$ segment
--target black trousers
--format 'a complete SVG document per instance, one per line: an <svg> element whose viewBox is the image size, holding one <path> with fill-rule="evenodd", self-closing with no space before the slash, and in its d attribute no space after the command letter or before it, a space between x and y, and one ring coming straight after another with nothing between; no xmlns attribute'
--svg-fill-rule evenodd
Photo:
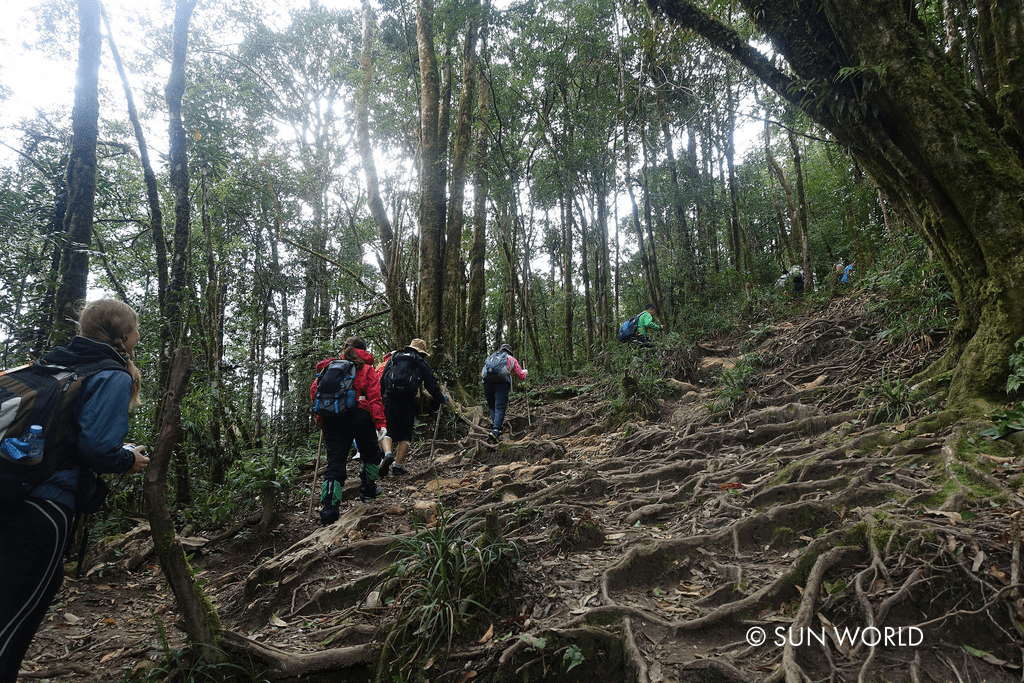
<svg viewBox="0 0 1024 683"><path fill-rule="evenodd" d="M20 665L34 636L63 581L63 561L74 515L72 511L53 501L38 499L29 499L0 512L0 683L15 683Z"/></svg>
<svg viewBox="0 0 1024 683"><path fill-rule="evenodd" d="M357 407L348 414L342 415L326 415L322 417L324 441L327 458L327 468L323 479L344 482L347 477L347 457L354 439L364 464L378 465L382 459L372 418L368 411Z"/></svg>

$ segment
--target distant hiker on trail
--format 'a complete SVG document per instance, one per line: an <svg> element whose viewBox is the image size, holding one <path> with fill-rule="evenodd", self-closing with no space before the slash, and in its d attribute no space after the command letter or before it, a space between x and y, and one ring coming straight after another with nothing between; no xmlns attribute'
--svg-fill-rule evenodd
<svg viewBox="0 0 1024 683"><path fill-rule="evenodd" d="M661 326L653 321L653 315L656 311L654 303L647 303L644 310L640 315L638 321L637 339L641 346L653 346L653 342L648 338L648 330L661 330Z"/></svg>
<svg viewBox="0 0 1024 683"><path fill-rule="evenodd" d="M377 485L382 447L390 455L390 440L387 436L386 419L380 393L379 377L373 366L374 357L367 351L365 342L361 337L354 336L347 339L340 358L327 358L316 365L317 377L312 384L310 393L317 424L322 430L328 461L321 492L321 525L327 526L337 521L340 515L339 505L342 501L342 489L347 476L346 461L349 449L354 440L361 455L359 498L364 503L371 502L383 493Z"/></svg>
<svg viewBox="0 0 1024 683"><path fill-rule="evenodd" d="M649 348L654 346L647 334L648 330L654 329L661 330L660 326L653 322L653 314L656 309L654 303L648 303L643 311L639 314L621 324L618 334L618 340L623 343L632 343L640 347Z"/></svg>
<svg viewBox="0 0 1024 683"><path fill-rule="evenodd" d="M39 364L3 373L3 391L9 392L40 378L50 383L52 393L37 384L32 407L5 425L1 448L5 453L0 502L0 682L13 683L18 677L20 664L64 579L64 554L71 536L74 516L97 511L108 491L96 473L137 473L147 465L146 447L122 443L129 431L129 410L139 405L140 372L130 359L140 338L137 313L125 303L108 298L88 304L79 314L78 333L66 347L56 347ZM31 464L17 464L21 457L29 458L34 444L44 470L37 476L20 470L36 468ZM47 365L74 369L74 374L55 375L44 369Z"/></svg>
<svg viewBox="0 0 1024 683"><path fill-rule="evenodd" d="M498 350L488 356L481 373L485 396L492 421L492 431L488 438L495 443L499 442L504 422L513 375L522 380L527 379L527 372L512 355L512 348L507 344L502 344Z"/></svg>
<svg viewBox="0 0 1024 683"><path fill-rule="evenodd" d="M409 473L403 465L410 449L415 418L420 410L418 393L421 383L433 398L432 410L438 409L440 405L448 402L448 397L441 391L432 369L425 359L429 354L426 342L418 338L413 340L403 350L393 352L381 374L381 391L391 438L396 444L393 457L387 455L381 465L379 473L382 478L390 472L396 475L404 475Z"/></svg>
<svg viewBox="0 0 1024 683"><path fill-rule="evenodd" d="M854 261L848 265L844 268L842 277L840 281L843 284L848 284L852 275L852 271L856 262Z"/></svg>
<svg viewBox="0 0 1024 683"><path fill-rule="evenodd" d="M794 265L790 268L789 273L793 282L793 298L795 299L803 293L804 287L804 272L801 266L798 265Z"/></svg>
<svg viewBox="0 0 1024 683"><path fill-rule="evenodd" d="M789 271L783 267L780 277L774 282L774 287L779 288L784 288L788 282L789 276Z"/></svg>

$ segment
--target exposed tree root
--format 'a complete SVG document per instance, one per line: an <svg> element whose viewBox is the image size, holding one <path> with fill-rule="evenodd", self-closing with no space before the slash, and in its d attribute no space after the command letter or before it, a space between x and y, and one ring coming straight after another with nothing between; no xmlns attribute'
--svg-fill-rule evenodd
<svg viewBox="0 0 1024 683"><path fill-rule="evenodd" d="M530 394L531 421L515 416L527 399L517 394L510 415L515 438L495 447L478 442L481 415L462 409L459 416L476 427L430 470L431 494L412 488L421 501L438 503L474 534L489 516L518 548L522 564L495 614L478 615L422 679L447 682L619 680L648 683L667 681L879 681L1008 680L1009 667L1020 665L1024 607L1019 589L1023 464L1012 444L997 453L969 444L954 412L921 413L902 424L876 421L881 410L860 395L883 368L917 368L940 351L921 345L892 344L866 335L861 302L839 299L821 319L810 318L760 331L757 352L764 364L742 410L712 417L705 406L715 398L699 362L709 349L691 348L663 364L673 378L694 384L677 405L639 402L627 429L608 431L623 415L609 415L606 385ZM381 587L391 545L387 535L412 532L406 517L356 503L335 526L315 532L254 568L243 586L225 584L251 624L273 613L317 621L313 650L326 638L335 649L293 656L266 645L232 641L234 647L270 664L275 678L333 670L352 678L391 680L374 642L389 630L381 598L401 600ZM672 414L663 422L645 422L636 415Z"/></svg>

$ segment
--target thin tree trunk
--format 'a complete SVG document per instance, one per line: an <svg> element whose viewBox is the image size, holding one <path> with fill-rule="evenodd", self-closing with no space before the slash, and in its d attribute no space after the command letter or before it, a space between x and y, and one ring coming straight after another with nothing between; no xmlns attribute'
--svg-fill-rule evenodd
<svg viewBox="0 0 1024 683"><path fill-rule="evenodd" d="M733 264L741 282L745 282L740 234L738 189L735 168L735 130L734 97L732 80L727 71L726 82L726 103L727 115L725 123L726 128L724 132L725 142L725 159L728 171L728 187L730 203L730 240L733 251L732 256Z"/></svg>
<svg viewBox="0 0 1024 683"><path fill-rule="evenodd" d="M474 182L473 236L469 256L470 264L467 297L467 357L480 356L486 352L486 338L483 321L483 303L485 295L486 225L486 205L489 181L488 170L488 159L490 111L490 85L485 65L486 61L490 2L485 0L480 34L481 48L481 58L478 73L477 116L474 156L475 161ZM467 362L465 378L467 384L476 380L475 367Z"/></svg>
<svg viewBox="0 0 1024 683"><path fill-rule="evenodd" d="M477 25L480 12L479 0L469 0L465 9L469 16L462 60L462 82L457 115L448 204L447 230L444 255L444 278L442 310L450 313L442 316L443 325L442 336L445 340L444 349L456 368L471 365L475 368L475 361L470 363L466 341L458 336L459 329L457 312L460 306L464 273L462 238L465 220L464 209L465 186L472 143L472 111L475 104L476 58Z"/></svg>
<svg viewBox="0 0 1024 683"><path fill-rule="evenodd" d="M810 256L806 200L804 192L801 155L799 145L794 133L789 130L788 137L793 152L794 168L797 188L798 210L801 242L802 260L805 282L805 290L814 291L814 278Z"/></svg>
<svg viewBox="0 0 1024 683"><path fill-rule="evenodd" d="M566 192L564 188L560 196L560 205L562 232L562 269L563 281L562 286L564 301L563 324L563 332L566 366L570 368L574 366L574 304L575 300L572 274L573 268L573 242L574 222L571 201L564 196Z"/></svg>
<svg viewBox="0 0 1024 683"><path fill-rule="evenodd" d="M799 241L799 215L792 189L783 170L769 150L766 150L767 161L771 171L780 184L782 190L786 198L790 223L793 232L792 239L786 232L784 224L780 228L781 237L786 249L786 255L788 259L786 263L787 267L796 263L796 253L792 242Z"/></svg>
<svg viewBox="0 0 1024 683"><path fill-rule="evenodd" d="M208 663L224 661L224 654L217 646L217 639L221 631L219 618L211 603L194 580L182 546L177 537L174 523L167 504L166 480L169 464L182 439L181 403L186 391L192 364L192 356L188 347L180 347L175 354L170 372L164 418L145 476L143 487L152 536L163 573L171 587L189 639L197 646L200 657Z"/></svg>
<svg viewBox="0 0 1024 683"><path fill-rule="evenodd" d="M104 7L101 4L100 8L107 33L112 55L120 77L125 94L128 113L139 150L149 211L150 225L156 260L158 289L157 294L161 315L165 314L165 307L168 284L168 267L166 245L162 222L162 213L156 177L150 159L148 149L130 85L114 39L109 19Z"/></svg>

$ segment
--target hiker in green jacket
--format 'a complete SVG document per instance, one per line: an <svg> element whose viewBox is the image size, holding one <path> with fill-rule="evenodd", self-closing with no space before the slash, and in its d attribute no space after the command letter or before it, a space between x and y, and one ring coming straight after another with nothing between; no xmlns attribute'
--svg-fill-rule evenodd
<svg viewBox="0 0 1024 683"><path fill-rule="evenodd" d="M640 315L637 322L637 340L640 345L645 347L649 347L654 345L647 335L648 330L660 330L662 327L653 321L653 314L656 310L654 303L647 303L644 310Z"/></svg>

